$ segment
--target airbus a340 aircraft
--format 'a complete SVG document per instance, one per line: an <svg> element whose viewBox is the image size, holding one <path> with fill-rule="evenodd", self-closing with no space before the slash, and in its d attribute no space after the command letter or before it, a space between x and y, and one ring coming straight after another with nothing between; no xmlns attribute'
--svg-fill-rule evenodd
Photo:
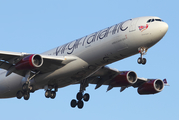
<svg viewBox="0 0 179 120"><path fill-rule="evenodd" d="M167 83L166 79L162 81L163 80L157 79L151 79L139 78L134 71L120 71L107 67L106 65L134 55L140 52L140 56L137 61L140 64L146 64L146 59L142 57L147 51L151 47L163 38L166 33L168 29L168 25L164 22L158 17L150 16L146 17L142 17L131 19L109 27L71 42L48 51L41 54L35 54L23 53L0 51L0 68L5 69L0 71L0 98L7 98L16 97L19 99L23 98L28 101L30 94L37 90L41 89L45 89L45 97L54 99L59 88L74 84L80 84L80 88L78 94L77 92L76 99L71 100L71 107L77 107L81 109L85 103L82 101L88 101L90 97L88 93L83 94L88 84L96 84L95 90L102 85L108 85L107 91L111 90L114 87L121 87L121 92L126 88L131 86L138 89L138 93L142 95L145 94L154 94L162 91L164 87Z"/></svg>

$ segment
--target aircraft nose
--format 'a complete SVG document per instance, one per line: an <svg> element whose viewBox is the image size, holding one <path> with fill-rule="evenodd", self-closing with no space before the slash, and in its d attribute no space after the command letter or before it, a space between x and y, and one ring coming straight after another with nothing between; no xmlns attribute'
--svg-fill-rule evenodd
<svg viewBox="0 0 179 120"><path fill-rule="evenodd" d="M151 28L153 28L151 32L153 37L153 40L152 38L153 44L154 44L161 40L164 36L168 30L168 24L164 22L159 23L152 26L154 27Z"/></svg>
<svg viewBox="0 0 179 120"><path fill-rule="evenodd" d="M161 31L163 34L164 36L168 30L168 24L164 22L163 23L161 26Z"/></svg>

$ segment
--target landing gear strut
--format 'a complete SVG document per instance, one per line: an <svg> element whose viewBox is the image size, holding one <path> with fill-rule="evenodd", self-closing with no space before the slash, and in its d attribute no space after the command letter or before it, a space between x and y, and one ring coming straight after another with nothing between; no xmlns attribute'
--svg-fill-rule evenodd
<svg viewBox="0 0 179 120"><path fill-rule="evenodd" d="M139 57L137 61L139 63L137 64L141 64L145 65L147 61L146 58L143 58L143 55L145 55L148 49L145 47L142 47L138 48L138 50L141 55L141 57Z"/></svg>
<svg viewBox="0 0 179 120"><path fill-rule="evenodd" d="M80 90L77 94L76 97L77 100L73 99L71 102L71 107L74 108L77 106L79 109L82 109L84 105L84 102L83 101L87 102L88 100L89 102L90 95L87 93L83 94L85 90L85 89L88 85L89 84L85 81L87 80L83 80L81 84L80 85Z"/></svg>

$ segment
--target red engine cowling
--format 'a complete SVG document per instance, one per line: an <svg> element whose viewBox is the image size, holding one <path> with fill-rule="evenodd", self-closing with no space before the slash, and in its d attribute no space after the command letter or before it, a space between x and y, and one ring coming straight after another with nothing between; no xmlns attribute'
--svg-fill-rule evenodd
<svg viewBox="0 0 179 120"><path fill-rule="evenodd" d="M35 54L31 55L25 57L15 65L15 68L18 70L23 70L30 69L31 70L39 67L42 66L43 62L43 58L39 55Z"/></svg>
<svg viewBox="0 0 179 120"><path fill-rule="evenodd" d="M112 85L114 87L119 87L126 86L134 84L137 80L137 74L135 72L131 71L124 71L120 72L117 76L113 78L110 85Z"/></svg>
<svg viewBox="0 0 179 120"><path fill-rule="evenodd" d="M159 92L163 90L164 86L164 84L162 80L158 79L154 79L150 80L143 84L138 88L138 93L141 95L150 94L154 94Z"/></svg>

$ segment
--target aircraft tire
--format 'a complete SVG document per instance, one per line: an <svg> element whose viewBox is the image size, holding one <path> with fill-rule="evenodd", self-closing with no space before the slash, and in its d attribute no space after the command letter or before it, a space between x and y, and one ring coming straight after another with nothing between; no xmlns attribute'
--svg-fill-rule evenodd
<svg viewBox="0 0 179 120"><path fill-rule="evenodd" d="M51 91L49 90L48 89L45 93L45 97L48 98L51 96Z"/></svg>
<svg viewBox="0 0 179 120"><path fill-rule="evenodd" d="M28 84L24 83L22 87L23 92L24 91L28 91Z"/></svg>
<svg viewBox="0 0 179 120"><path fill-rule="evenodd" d="M74 108L76 107L77 103L77 102L74 98L71 102L71 107Z"/></svg>
<svg viewBox="0 0 179 120"><path fill-rule="evenodd" d="M30 93L29 92L25 92L24 95L24 100L28 100L30 97Z"/></svg>
<svg viewBox="0 0 179 120"><path fill-rule="evenodd" d="M33 93L35 92L35 90L34 86L29 86L31 87L30 92Z"/></svg>
<svg viewBox="0 0 179 120"><path fill-rule="evenodd" d="M87 93L85 93L83 97L83 99L85 102L89 101L90 95Z"/></svg>
<svg viewBox="0 0 179 120"><path fill-rule="evenodd" d="M55 91L51 91L51 99L54 99L56 96L56 92Z"/></svg>
<svg viewBox="0 0 179 120"><path fill-rule="evenodd" d="M140 64L141 64L143 60L142 60L141 56L140 59L139 57L137 61L139 65Z"/></svg>
<svg viewBox="0 0 179 120"><path fill-rule="evenodd" d="M24 96L23 95L22 91L18 91L16 95L17 98L20 99Z"/></svg>
<svg viewBox="0 0 179 120"><path fill-rule="evenodd" d="M146 58L143 58L142 60L142 64L145 65L147 61Z"/></svg>
<svg viewBox="0 0 179 120"><path fill-rule="evenodd" d="M76 97L78 101L79 99L79 101L82 100L83 96L82 92L78 92Z"/></svg>
<svg viewBox="0 0 179 120"><path fill-rule="evenodd" d="M83 108L84 104L84 102L80 100L78 102L78 108L81 109Z"/></svg>

